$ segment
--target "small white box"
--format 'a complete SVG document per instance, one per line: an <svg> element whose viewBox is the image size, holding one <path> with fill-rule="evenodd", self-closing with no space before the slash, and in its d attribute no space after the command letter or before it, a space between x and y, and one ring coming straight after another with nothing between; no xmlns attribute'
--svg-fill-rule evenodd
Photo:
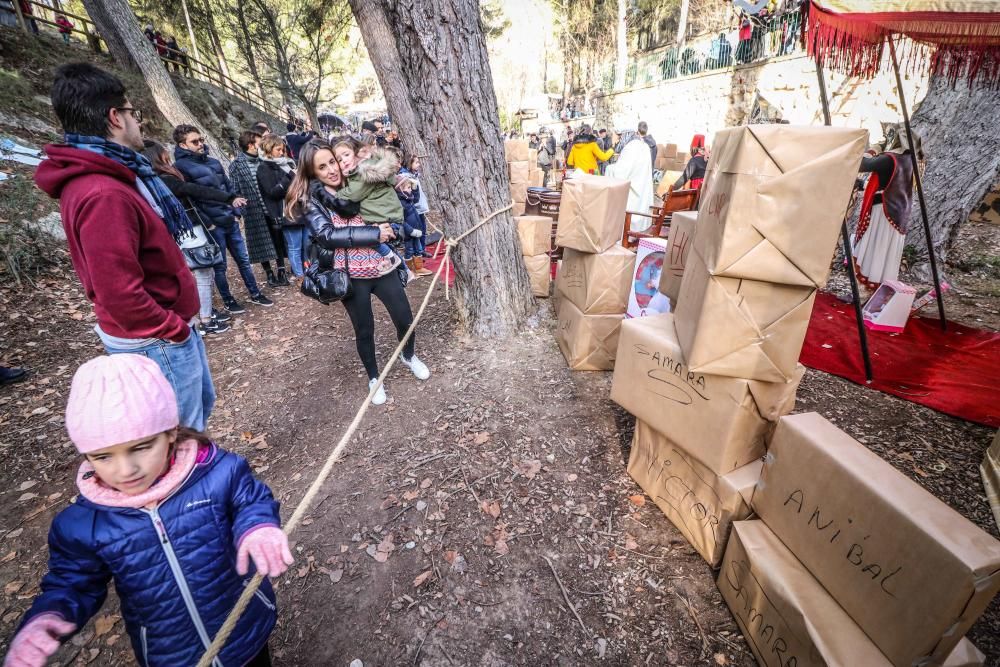
<svg viewBox="0 0 1000 667"><path fill-rule="evenodd" d="M625 318L642 317L658 313L669 312L670 301L658 291L667 245L667 238L641 238L636 249L636 260L633 272L633 279Z"/></svg>
<svg viewBox="0 0 1000 667"><path fill-rule="evenodd" d="M909 317L915 296L915 290L908 285L897 281L886 281L880 285L864 306L862 312L865 326L873 330L899 333L903 331Z"/></svg>

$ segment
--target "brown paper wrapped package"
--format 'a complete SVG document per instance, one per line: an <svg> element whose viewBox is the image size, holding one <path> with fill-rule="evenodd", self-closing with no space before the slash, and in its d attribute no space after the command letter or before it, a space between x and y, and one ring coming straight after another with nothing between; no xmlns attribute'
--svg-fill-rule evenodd
<svg viewBox="0 0 1000 667"><path fill-rule="evenodd" d="M529 179L530 166L530 162L526 161L509 162L509 180L511 184L527 184Z"/></svg>
<svg viewBox="0 0 1000 667"><path fill-rule="evenodd" d="M664 158L658 157L654 163L654 169L661 170L665 170L672 165L672 162Z"/></svg>
<svg viewBox="0 0 1000 667"><path fill-rule="evenodd" d="M756 483L759 478L762 462L756 460L723 476L717 476L682 449L641 421L637 420L627 471L678 529L695 549L712 567L716 567L722 559L732 522L745 519L751 515L749 503Z"/></svg>
<svg viewBox="0 0 1000 667"><path fill-rule="evenodd" d="M551 248L551 238L553 222L548 216L526 216L515 217L522 254L526 256L534 256L549 252Z"/></svg>
<svg viewBox="0 0 1000 667"><path fill-rule="evenodd" d="M551 281L551 261L549 255L545 254L533 256L524 256L523 258L529 277L533 296L547 298L549 295L549 289Z"/></svg>
<svg viewBox="0 0 1000 667"><path fill-rule="evenodd" d="M530 148L528 150L528 160L529 164L533 165L537 165L537 156L538 150Z"/></svg>
<svg viewBox="0 0 1000 667"><path fill-rule="evenodd" d="M752 504L759 516L821 583L895 665L941 664L1000 588L1000 543L818 414L808 413L783 418L775 431Z"/></svg>
<svg viewBox="0 0 1000 667"><path fill-rule="evenodd" d="M677 155L678 147L676 144L658 144L657 158L673 159Z"/></svg>
<svg viewBox="0 0 1000 667"><path fill-rule="evenodd" d="M527 183L511 183L510 190L511 199L515 202L523 204L526 202L527 188Z"/></svg>
<svg viewBox="0 0 1000 667"><path fill-rule="evenodd" d="M697 211L680 211L672 214L670 229L668 235L668 242L658 289L660 293L669 297L674 310L676 310L681 281L691 244L697 218Z"/></svg>
<svg viewBox="0 0 1000 667"><path fill-rule="evenodd" d="M606 250L621 240L622 229L630 185L628 181L593 175L578 175L563 181L558 222L556 244L565 248L572 248L583 252L598 253Z"/></svg>
<svg viewBox="0 0 1000 667"><path fill-rule="evenodd" d="M992 510L996 523L1000 528L1000 431L998 431L991 445L987 450L980 466L980 472L986 492L988 501Z"/></svg>
<svg viewBox="0 0 1000 667"><path fill-rule="evenodd" d="M617 243L604 252L595 254L581 252L568 248L563 250L563 259L556 278L557 286L561 293L585 314L622 314L626 311L636 254Z"/></svg>
<svg viewBox="0 0 1000 667"><path fill-rule="evenodd" d="M622 326L611 392L612 400L681 447L717 475L723 475L761 457L765 450L765 442L779 416L788 413L794 406L795 394L804 366L793 383L772 383L694 373L686 366L674 329L674 319L671 313L627 320Z"/></svg>
<svg viewBox="0 0 1000 667"><path fill-rule="evenodd" d="M664 170L662 178L656 189L656 195L662 198L666 197L669 189L682 174L682 170L673 170L669 168L665 172ZM669 165L671 168L673 165Z"/></svg>
<svg viewBox="0 0 1000 667"><path fill-rule="evenodd" d="M837 238L867 140L866 130L824 127L798 127L778 124L746 126L719 131L715 136L699 206L699 221L695 244L713 275L742 278L794 285L822 287L826 283Z"/></svg>
<svg viewBox="0 0 1000 667"><path fill-rule="evenodd" d="M504 145L505 157L507 162L529 161L529 146L527 141L523 140L505 140Z"/></svg>
<svg viewBox="0 0 1000 667"><path fill-rule="evenodd" d="M517 216L523 216L525 212L525 202L521 202L513 201L514 206L512 210L512 215L516 217Z"/></svg>
<svg viewBox="0 0 1000 667"><path fill-rule="evenodd" d="M761 666L832 667L891 667L888 660L822 586L761 520L734 522L717 582L721 595L732 612L743 635Z"/></svg>
<svg viewBox="0 0 1000 667"><path fill-rule="evenodd" d="M528 182L529 187L542 187L544 184L544 171L534 169L529 171Z"/></svg>
<svg viewBox="0 0 1000 667"><path fill-rule="evenodd" d="M674 311L678 337L688 365L695 372L777 382L790 380L795 374L816 294L816 288L771 283L710 275L703 259L696 247L688 256L676 307Z"/></svg>
<svg viewBox="0 0 1000 667"><path fill-rule="evenodd" d="M619 332L623 315L585 315L568 299L560 298L558 308L558 322L555 336L560 349L571 370L610 370L614 368Z"/></svg>

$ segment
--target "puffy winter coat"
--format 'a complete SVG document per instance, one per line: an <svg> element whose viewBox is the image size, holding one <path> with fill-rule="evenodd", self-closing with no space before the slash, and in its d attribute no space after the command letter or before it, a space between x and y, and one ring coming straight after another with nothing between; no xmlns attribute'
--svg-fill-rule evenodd
<svg viewBox="0 0 1000 667"><path fill-rule="evenodd" d="M372 157L361 161L353 172L346 177L346 182L337 192L337 197L361 204L360 213L365 223L371 224L391 221L400 222L403 217L403 210L395 191L395 178L400 168L399 162L392 153L377 148L372 150Z"/></svg>
<svg viewBox="0 0 1000 667"><path fill-rule="evenodd" d="M205 462L197 464L186 481L153 510L110 507L93 503L82 496L55 517L49 535L49 571L41 582L41 591L23 621L51 611L82 628L104 603L109 581L113 579L130 640L140 665L172 667L196 664L234 605L253 573L240 577L235 570L237 543L255 525L279 525L278 505L267 486L255 479L245 458L213 447L214 451ZM276 622L275 596L266 578L215 664L227 667L241 667L262 650Z"/></svg>
<svg viewBox="0 0 1000 667"><path fill-rule="evenodd" d="M600 150L594 135L580 135L575 140L566 161L567 166L573 167L592 174L597 172L599 161L607 161L614 155L614 151L610 149L605 151Z"/></svg>
<svg viewBox="0 0 1000 667"><path fill-rule="evenodd" d="M175 167L184 175L186 181L213 188L235 195L236 192L229 180L224 169L218 160L209 156L206 147L204 153L196 153L177 146L174 150ZM235 224L235 211L229 204L204 200L199 200L195 203L207 223L220 225L228 227Z"/></svg>

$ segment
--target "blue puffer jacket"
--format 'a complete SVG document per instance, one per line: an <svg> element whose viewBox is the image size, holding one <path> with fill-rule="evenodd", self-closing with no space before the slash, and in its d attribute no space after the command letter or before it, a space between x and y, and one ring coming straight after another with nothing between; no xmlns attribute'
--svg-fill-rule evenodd
<svg viewBox="0 0 1000 667"><path fill-rule="evenodd" d="M224 191L235 195L236 193L221 164L218 160L208 155L207 147L204 148L205 152L199 154L175 145L174 154L175 165L187 181ZM195 203L206 223L227 226L235 224L236 210L228 204L219 202L196 200Z"/></svg>
<svg viewBox="0 0 1000 667"><path fill-rule="evenodd" d="M139 664L147 667L195 665L220 627L254 572L241 577L235 571L237 541L251 528L262 524L279 525L278 506L268 487L254 477L245 458L214 447L208 460L197 464L186 481L154 510L100 506L80 496L75 503L58 514L49 532L49 571L42 580L41 591L22 623L41 613L55 612L82 628L104 603L109 580L114 580L127 630ZM276 622L275 596L266 578L214 665L241 667L262 650Z"/></svg>

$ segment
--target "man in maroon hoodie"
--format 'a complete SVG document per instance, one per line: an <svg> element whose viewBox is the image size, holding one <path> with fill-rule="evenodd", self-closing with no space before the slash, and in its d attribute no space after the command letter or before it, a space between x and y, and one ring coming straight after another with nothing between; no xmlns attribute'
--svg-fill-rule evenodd
<svg viewBox="0 0 1000 667"><path fill-rule="evenodd" d="M45 146L48 158L36 169L36 185L58 201L74 267L97 316L96 331L109 354L137 352L157 362L173 386L178 400L181 425L203 431L216 398L204 345L192 321L200 310L196 283L175 240L190 232L191 224L182 207L156 175L142 154L141 113L130 104L121 80L88 63L71 63L58 68L51 92L52 105L65 131L65 143Z"/></svg>

